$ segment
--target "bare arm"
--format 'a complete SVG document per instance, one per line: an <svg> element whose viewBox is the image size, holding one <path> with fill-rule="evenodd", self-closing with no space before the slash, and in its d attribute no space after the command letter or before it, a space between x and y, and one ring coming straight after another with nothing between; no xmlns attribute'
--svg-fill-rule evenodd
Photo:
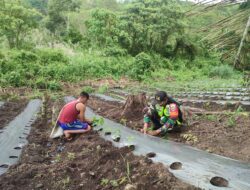
<svg viewBox="0 0 250 190"><path fill-rule="evenodd" d="M91 120L86 118L85 116L86 106L84 104L80 103L79 102L76 106L76 108L79 112L79 115L78 116L80 121L83 122L91 123L92 121Z"/></svg>

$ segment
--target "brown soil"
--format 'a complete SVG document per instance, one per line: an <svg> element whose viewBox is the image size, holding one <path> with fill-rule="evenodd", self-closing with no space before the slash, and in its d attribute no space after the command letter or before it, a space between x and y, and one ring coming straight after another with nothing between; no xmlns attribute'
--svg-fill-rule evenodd
<svg viewBox="0 0 250 190"><path fill-rule="evenodd" d="M118 122L122 122L124 124L128 122L130 123L129 127L134 128L132 129L138 128L142 123L143 114L142 112L143 108L147 105L146 102L146 98L145 94L140 94L138 95L129 95L125 103L125 104L120 103L118 102L104 101L99 99L95 97L91 97L91 98L88 105L89 106L93 109L99 114L107 118L113 119L114 120Z"/></svg>
<svg viewBox="0 0 250 190"><path fill-rule="evenodd" d="M28 139L29 143L24 149L19 163L9 168L8 172L0 176L0 189L8 190L11 189L89 189L123 189L127 184L131 184L137 188L142 190L151 189L198 189L186 184L177 179L161 164L153 164L151 160L142 156L134 156L129 148L114 148L111 143L102 139L96 132L90 132L80 136L76 136L72 142L66 142L62 139L53 140L47 139L51 130L51 122L52 108L54 103L50 100L46 107L45 114L39 116L36 122L32 125L32 129Z"/></svg>
<svg viewBox="0 0 250 190"><path fill-rule="evenodd" d="M250 133L249 127L250 121L249 113L238 113L232 112L228 114L221 112L214 112L214 114L209 112L211 114L199 114L200 116L195 115L197 114L188 114L188 119L190 126L186 130L181 133L169 133L168 138L173 141L185 143L198 148L209 152L218 154L229 157L235 159L250 162L250 137L249 139ZM130 107L130 112L132 116L117 114L117 112L122 113L124 105L113 102L107 102L100 100L97 98L91 98L93 99L89 102L89 106L102 116L106 117L126 125L131 128L136 130L140 129L143 125L143 117L138 115L138 110L134 107ZM184 133L190 137L188 141L186 137L185 139ZM137 118L134 117L133 114L137 114ZM215 109L212 111L216 111Z"/></svg>
<svg viewBox="0 0 250 190"><path fill-rule="evenodd" d="M2 129L3 128L21 112L27 104L28 102L28 101L24 99L22 100L13 100L5 102L3 106L0 107L0 129Z"/></svg>

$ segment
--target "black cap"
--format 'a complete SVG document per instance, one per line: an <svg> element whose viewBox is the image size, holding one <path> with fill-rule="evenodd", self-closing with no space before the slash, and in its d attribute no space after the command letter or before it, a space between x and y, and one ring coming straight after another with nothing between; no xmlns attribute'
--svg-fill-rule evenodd
<svg viewBox="0 0 250 190"><path fill-rule="evenodd" d="M155 95L155 100L158 102L164 101L167 97L167 93L164 91L158 91Z"/></svg>

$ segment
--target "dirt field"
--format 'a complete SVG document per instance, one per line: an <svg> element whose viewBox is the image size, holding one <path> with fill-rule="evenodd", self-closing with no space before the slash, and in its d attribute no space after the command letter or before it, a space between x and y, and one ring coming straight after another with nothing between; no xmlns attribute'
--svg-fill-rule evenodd
<svg viewBox="0 0 250 190"><path fill-rule="evenodd" d="M54 103L50 100L48 100L45 113L42 118L41 114L33 125L31 132L28 138L29 144L23 150L21 158L18 164L10 167L7 173L3 174L0 178L0 189L8 190L11 189L84 189L125 189L129 190L136 189L147 190L158 189L198 189L186 184L177 179L161 164L153 164L150 159L142 156L134 156L129 148L125 147L120 149L112 146L111 143L104 140L95 132L75 137L72 142L66 142L62 139L53 140L47 139L51 130L52 110ZM64 103L60 101L60 106ZM0 119L5 116L1 115Z"/></svg>
<svg viewBox="0 0 250 190"><path fill-rule="evenodd" d="M250 137L249 139L250 133L249 127L250 121L249 113L225 112L218 112L214 114L202 114L198 116L194 114L188 116L188 120L190 124L185 131L183 131L180 133L169 133L168 139L173 141L180 142L191 145L200 149L205 150L209 152L218 154L229 157L235 159L250 162ZM136 130L140 129L143 125L143 114L135 109L130 109L130 114L134 117L127 117L127 115L122 115L123 110L124 106L122 104L115 102L106 102L97 98L92 97L89 106L93 109L99 114L103 116L124 124L125 122L128 127Z"/></svg>

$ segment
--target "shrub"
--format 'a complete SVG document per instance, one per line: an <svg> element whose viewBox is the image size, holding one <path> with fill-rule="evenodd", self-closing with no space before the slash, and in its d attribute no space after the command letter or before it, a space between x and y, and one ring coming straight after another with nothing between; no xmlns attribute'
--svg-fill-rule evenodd
<svg viewBox="0 0 250 190"><path fill-rule="evenodd" d="M231 67L227 65L219 65L221 66L216 66L212 68L209 74L209 76L214 77L218 77L222 78L227 79L232 77L234 73L234 69Z"/></svg>
<svg viewBox="0 0 250 190"><path fill-rule="evenodd" d="M9 52L11 53L11 56L10 56L13 61L18 64L24 64L32 62L33 63L37 61L38 60L38 56L34 53L30 51L26 51L22 50L20 51L13 51Z"/></svg>
<svg viewBox="0 0 250 190"><path fill-rule="evenodd" d="M33 86L40 89L46 89L47 85L47 83L46 79L41 77L42 78L38 78L34 83L34 86L32 83L32 87Z"/></svg>
<svg viewBox="0 0 250 190"><path fill-rule="evenodd" d="M105 56L123 56L127 55L127 50L125 49L123 49L119 47L113 46L114 47L109 47L105 48L104 53Z"/></svg>
<svg viewBox="0 0 250 190"><path fill-rule="evenodd" d="M84 86L82 89L82 91L84 91L88 93L92 93L96 90L92 87L90 86Z"/></svg>
<svg viewBox="0 0 250 190"><path fill-rule="evenodd" d="M83 39L83 37L81 33L75 29L70 28L69 33L68 31L64 37L63 35L63 40L66 42L71 42L72 44L76 44L81 42Z"/></svg>
<svg viewBox="0 0 250 190"><path fill-rule="evenodd" d="M36 51L36 52L40 59L41 64L49 64L57 62L62 63L68 63L69 61L67 57L59 50L49 49L40 49Z"/></svg>
<svg viewBox="0 0 250 190"><path fill-rule="evenodd" d="M151 69L152 61L151 56L143 52L141 53L140 53L136 56L133 64L131 68L131 74L130 72L131 77L132 77L138 80L142 80L144 75L150 75L151 73Z"/></svg>
<svg viewBox="0 0 250 190"><path fill-rule="evenodd" d="M25 84L25 80L22 74L20 73L22 72L13 71L9 73L8 72L5 76L4 74L5 81L12 86L17 87L23 86Z"/></svg>
<svg viewBox="0 0 250 190"><path fill-rule="evenodd" d="M59 82L55 81L52 81L48 82L48 89L52 90L53 91L61 90L61 84L60 86Z"/></svg>
<svg viewBox="0 0 250 190"><path fill-rule="evenodd" d="M100 86L98 90L98 94L99 93L103 94L108 91L109 87L108 85L102 85L104 86Z"/></svg>

